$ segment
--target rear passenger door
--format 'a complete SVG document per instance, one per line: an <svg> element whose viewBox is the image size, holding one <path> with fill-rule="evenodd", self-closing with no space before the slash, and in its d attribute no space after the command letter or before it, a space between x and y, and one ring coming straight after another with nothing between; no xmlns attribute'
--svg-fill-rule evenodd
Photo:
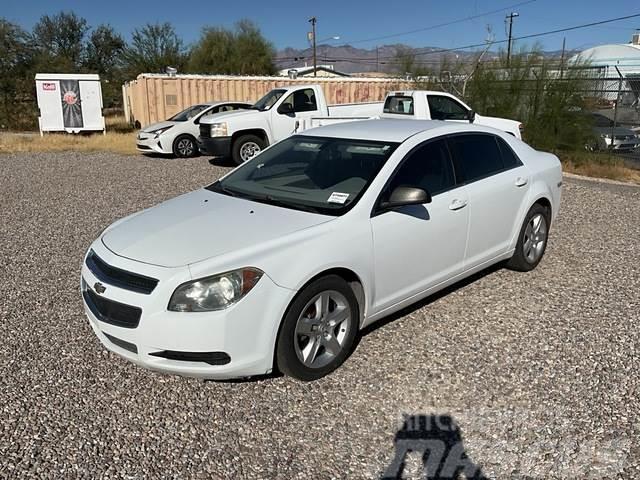
<svg viewBox="0 0 640 480"><path fill-rule="evenodd" d="M508 144L498 136L486 133L452 135L448 140L458 182L465 185L469 204L469 234L465 258L465 270L489 262L507 251L515 233L519 231L520 213L528 195L529 176L528 171Z"/></svg>

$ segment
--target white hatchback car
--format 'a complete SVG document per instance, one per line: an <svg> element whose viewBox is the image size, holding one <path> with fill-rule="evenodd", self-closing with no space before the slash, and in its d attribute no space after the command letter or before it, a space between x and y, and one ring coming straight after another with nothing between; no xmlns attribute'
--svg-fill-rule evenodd
<svg viewBox="0 0 640 480"><path fill-rule="evenodd" d="M136 140L137 151L145 153L171 154L177 157L190 157L198 154L197 139L199 135L199 128L200 120L205 116L223 112L250 108L251 104L243 102L229 102L225 101L199 104L194 105L178 113L165 121L152 124L147 126L138 133Z"/></svg>
<svg viewBox="0 0 640 480"><path fill-rule="evenodd" d="M346 359L361 328L498 261L523 272L535 268L545 252L550 225L559 208L562 178L560 162L554 155L535 150L507 133L486 127L431 121L370 120L320 127L278 142L208 187L178 197L115 222L90 246L82 268L82 292L86 312L95 333L108 349L146 368L188 376L217 379L270 373L275 368L298 379L313 380L331 372Z"/></svg>

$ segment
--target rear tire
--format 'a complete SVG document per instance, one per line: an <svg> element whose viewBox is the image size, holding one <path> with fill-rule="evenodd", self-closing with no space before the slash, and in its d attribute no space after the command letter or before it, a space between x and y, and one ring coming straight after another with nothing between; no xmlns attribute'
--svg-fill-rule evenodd
<svg viewBox="0 0 640 480"><path fill-rule="evenodd" d="M232 151L232 160L238 165L240 165L251 159L266 147L266 142L261 138L252 134L244 135L239 137L233 142Z"/></svg>
<svg viewBox="0 0 640 480"><path fill-rule="evenodd" d="M550 222L550 210L539 204L534 204L529 211L526 216L520 231L513 256L506 264L507 268L518 271L524 272L533 270L543 258L548 241L548 237Z"/></svg>
<svg viewBox="0 0 640 480"><path fill-rule="evenodd" d="M281 325L276 347L276 365L282 373L302 381L316 380L330 373L342 364L351 352L359 327L359 307L354 292L345 280L336 275L328 275L312 282L299 293L290 305Z"/></svg>
<svg viewBox="0 0 640 480"><path fill-rule="evenodd" d="M186 158L195 156L198 152L198 148L195 139L189 135L181 135L174 140L172 149L175 157L182 158Z"/></svg>

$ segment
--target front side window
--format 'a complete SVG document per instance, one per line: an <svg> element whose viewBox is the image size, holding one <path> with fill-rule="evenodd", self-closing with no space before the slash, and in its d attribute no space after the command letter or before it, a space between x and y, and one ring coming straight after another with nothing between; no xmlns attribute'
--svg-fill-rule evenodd
<svg viewBox="0 0 640 480"><path fill-rule="evenodd" d="M272 146L227 176L207 188L216 192L294 209L307 210L330 215L341 215L355 204L399 144L394 143L337 138L315 137L297 135L288 138Z"/></svg>
<svg viewBox="0 0 640 480"><path fill-rule="evenodd" d="M421 145L409 153L392 179L387 189L388 195L398 186L406 186L420 188L432 195L432 196L455 187L455 176L445 140L435 140Z"/></svg>
<svg viewBox="0 0 640 480"><path fill-rule="evenodd" d="M294 112L298 112L317 111L317 105L314 90L312 89L305 89L303 90L299 90L292 93L283 101L283 104L290 104Z"/></svg>
<svg viewBox="0 0 640 480"><path fill-rule="evenodd" d="M468 120L468 111L459 103L449 97L436 95L427 95L428 102L431 115L431 118L435 120Z"/></svg>
<svg viewBox="0 0 640 480"><path fill-rule="evenodd" d="M449 140L450 151L453 158L456 175L457 183L469 183L494 174L499 172L505 169L503 163L501 154L494 136L487 134L466 134L452 136Z"/></svg>
<svg viewBox="0 0 640 480"><path fill-rule="evenodd" d="M386 98L383 110L383 113L401 114L406 115L410 115L414 114L414 100L412 96L393 95L395 96L389 96Z"/></svg>

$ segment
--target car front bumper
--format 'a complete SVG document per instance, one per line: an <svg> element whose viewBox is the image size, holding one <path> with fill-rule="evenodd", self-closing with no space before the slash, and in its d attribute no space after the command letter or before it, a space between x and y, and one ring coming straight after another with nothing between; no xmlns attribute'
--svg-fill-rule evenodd
<svg viewBox="0 0 640 480"><path fill-rule="evenodd" d="M228 157L231 153L231 137L204 137L200 136L198 139L198 147L201 154L213 156Z"/></svg>
<svg viewBox="0 0 640 480"><path fill-rule="evenodd" d="M627 151L634 150L640 147L640 138L626 138L625 139L617 138L612 142L610 138L604 138L604 140L606 147L612 150L616 150Z"/></svg>
<svg viewBox="0 0 640 480"><path fill-rule="evenodd" d="M196 313L172 312L167 310L170 297L177 285L191 279L187 269L174 269L152 266L119 257L108 250L98 240L91 247L102 261L113 267L160 279L153 292L147 295L111 285L100 279L87 265L86 258L81 271L81 291L92 290L94 296L107 301L138 308L142 310L137 326L133 328L119 326L100 318L102 314L84 293L83 298L85 313L95 334L107 349L142 367L155 371L205 379L224 379L253 376L270 373L273 367L273 355L279 323L294 292L278 286L265 274L247 296L227 309L217 311ZM107 288L99 295L95 293L97 282Z"/></svg>
<svg viewBox="0 0 640 480"><path fill-rule="evenodd" d="M167 150L167 147L163 146L162 137L158 138L153 134L147 134L140 132L136 138L136 147L138 151L145 153L151 153L168 154L172 153L171 150Z"/></svg>

